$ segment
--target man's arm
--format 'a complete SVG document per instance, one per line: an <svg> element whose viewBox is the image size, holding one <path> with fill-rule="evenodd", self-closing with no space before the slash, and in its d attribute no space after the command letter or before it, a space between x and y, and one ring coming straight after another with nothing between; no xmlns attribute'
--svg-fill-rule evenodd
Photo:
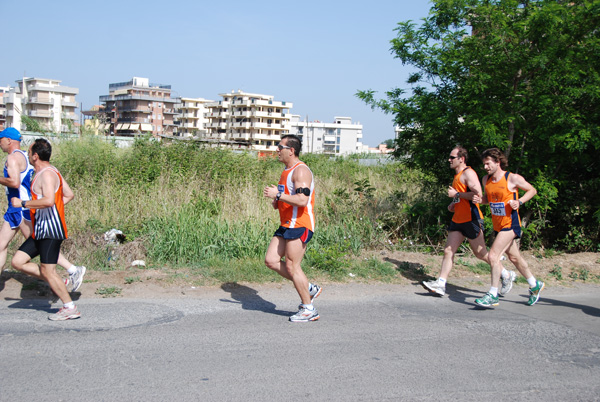
<svg viewBox="0 0 600 402"><path fill-rule="evenodd" d="M482 180L481 186L482 192L482 199L480 203L481 204L489 204L489 201L487 196L485 193L485 183L486 183L488 179L488 175L485 175Z"/></svg>
<svg viewBox="0 0 600 402"><path fill-rule="evenodd" d="M18 157L20 157L16 154L9 154L6 162L7 172L9 177L5 178L0 176L0 184L12 188L17 188L21 185L20 178L20 171L25 169L20 169Z"/></svg>
<svg viewBox="0 0 600 402"><path fill-rule="evenodd" d="M73 200L75 196L74 193L66 181L63 176L63 202L65 205L69 202Z"/></svg>
<svg viewBox="0 0 600 402"><path fill-rule="evenodd" d="M41 191L42 197L36 200L32 200L26 201L26 208L33 209L49 208L55 205L55 192L59 183L58 175L54 172L46 169L36 181ZM22 207L21 200L14 196L11 201L13 207ZM37 190L36 193L40 193Z"/></svg>
<svg viewBox="0 0 600 402"><path fill-rule="evenodd" d="M468 169L463 174L461 178L466 186L472 191L464 192L458 192L454 187L450 186L448 189L448 196L452 198L457 197L459 198L473 201L475 203L480 203L482 195L481 186L478 179L477 174L472 169Z"/></svg>
<svg viewBox="0 0 600 402"><path fill-rule="evenodd" d="M522 197L519 198L519 200L512 200L509 202L512 209L515 210L519 208L522 204L530 200L537 194L537 190L520 175L514 173L509 175L508 186L510 191L516 191L516 189L524 190L525 192Z"/></svg>

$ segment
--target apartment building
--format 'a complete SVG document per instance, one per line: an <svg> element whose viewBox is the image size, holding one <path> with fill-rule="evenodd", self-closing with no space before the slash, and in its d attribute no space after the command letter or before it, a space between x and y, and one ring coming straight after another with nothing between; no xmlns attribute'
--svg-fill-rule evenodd
<svg viewBox="0 0 600 402"><path fill-rule="evenodd" d="M76 132L76 124L77 118L75 111L80 105L75 99L79 89L61 85L61 80L38 78L24 78L16 81L17 85L8 89L3 95L3 99L6 112L6 126L16 128L20 130L37 129L60 133L71 133Z"/></svg>
<svg viewBox="0 0 600 402"><path fill-rule="evenodd" d="M6 105L4 101L4 94L8 92L9 91L9 87L0 87L0 131L7 127L6 124Z"/></svg>
<svg viewBox="0 0 600 402"><path fill-rule="evenodd" d="M198 137L205 136L207 133L206 125L208 120L205 116L207 110L206 105L208 103L214 103L214 101L201 98L192 98L182 97L176 118L177 130L176 135L185 138Z"/></svg>
<svg viewBox="0 0 600 402"><path fill-rule="evenodd" d="M207 132L199 138L239 148L246 148L258 151L259 155L274 153L281 136L289 133L291 126L291 115L289 111L293 106L291 102L277 101L270 95L247 93L239 90L235 92L219 94L222 100L205 104L207 110L205 115L207 122L206 126Z"/></svg>
<svg viewBox="0 0 600 402"><path fill-rule="evenodd" d="M300 115L292 115L290 133L298 136L303 140L302 152L309 153L321 153L335 155L344 155L365 152L365 147L362 142L362 132L363 126L359 123L353 123L351 117L334 117L333 123L326 123L319 121L309 121L306 119L302 121Z"/></svg>
<svg viewBox="0 0 600 402"><path fill-rule="evenodd" d="M100 96L99 100L103 104L106 115L106 127L108 134L119 136L134 136L143 132L149 132L156 136L172 136L176 126L174 120L179 102L179 98L171 96L171 86L167 85L150 83L148 78L134 77L129 81L109 84L109 94Z"/></svg>

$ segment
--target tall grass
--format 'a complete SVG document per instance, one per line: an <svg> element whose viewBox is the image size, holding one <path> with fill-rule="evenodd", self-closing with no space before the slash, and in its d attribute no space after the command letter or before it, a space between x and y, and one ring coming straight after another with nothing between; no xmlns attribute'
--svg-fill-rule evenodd
<svg viewBox="0 0 600 402"><path fill-rule="evenodd" d="M255 155L185 143L162 144L145 139L138 140L131 148L123 149L91 137L63 142L56 146L52 161L61 171L75 192L76 199L66 207L71 240L65 244L65 248L91 267L106 265L106 261L98 261L102 234L113 227L122 230L130 241L138 244L137 252L144 250L147 265L200 266L209 261L236 261L261 260L272 235L278 225L278 215L261 193L265 186L277 183L283 167L275 158L258 159ZM317 190L316 218L317 226L305 264L328 271L336 259L347 259L365 249L387 247L407 237L416 236L428 223L420 221L418 205L431 199L431 194L441 190L427 188L427 177L398 163L370 166L361 165L357 157L333 158L322 155L300 155L315 174Z"/></svg>

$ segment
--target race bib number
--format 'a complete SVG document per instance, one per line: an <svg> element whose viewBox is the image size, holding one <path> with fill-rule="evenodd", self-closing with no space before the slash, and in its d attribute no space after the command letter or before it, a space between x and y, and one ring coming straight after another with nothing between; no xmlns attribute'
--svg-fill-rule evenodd
<svg viewBox="0 0 600 402"><path fill-rule="evenodd" d="M490 205L492 215L499 216L506 216L506 212L505 205L503 202L491 202Z"/></svg>

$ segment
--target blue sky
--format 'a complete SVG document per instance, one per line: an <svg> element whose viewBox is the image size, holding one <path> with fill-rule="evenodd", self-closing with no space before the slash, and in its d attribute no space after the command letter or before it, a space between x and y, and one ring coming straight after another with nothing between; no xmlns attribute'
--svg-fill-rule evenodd
<svg viewBox="0 0 600 402"><path fill-rule="evenodd" d="M354 96L357 90L372 89L381 93L395 87L405 87L410 69L391 56L389 41L395 37L394 29L398 22L408 20L418 21L427 16L432 3L425 0L377 0L360 2L338 1L226 1L113 1L18 1L0 0L1 25L3 34L0 69L0 86L12 85L23 76L60 79L63 85L79 88L78 100L85 110L98 103L99 96L108 94L108 83L129 81L133 76L149 78L152 83L170 84L175 95L219 100L218 94L235 90L272 95L278 100L294 103L290 112L312 120L332 122L335 116L349 116L363 125L363 142L371 146L393 137L392 117L371 109Z"/></svg>

